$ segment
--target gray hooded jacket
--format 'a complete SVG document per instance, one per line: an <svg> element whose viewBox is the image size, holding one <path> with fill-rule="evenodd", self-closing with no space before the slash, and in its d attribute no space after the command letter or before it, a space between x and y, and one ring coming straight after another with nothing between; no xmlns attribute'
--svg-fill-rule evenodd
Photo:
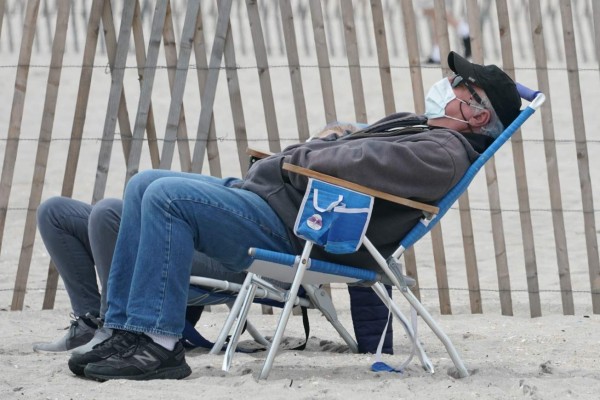
<svg viewBox="0 0 600 400"><path fill-rule="evenodd" d="M470 165L479 155L465 135L452 130L438 128L432 129L422 127L410 132L345 136L338 138L333 135L301 144L290 146L281 152L256 162L250 169L240 187L258 194L270 205L289 229L289 236L297 251L301 251L304 242L293 234L295 219L308 182L306 177L283 170L281 165L286 162L340 178L378 190L417 201L433 204L444 196L446 192L458 182ZM385 258L394 251L403 237L422 215L420 211L380 199L376 199L367 235ZM319 259L367 268L376 268L376 264L364 248L350 255L333 255L316 247L312 255ZM412 114L395 114L404 118L416 120L422 123L423 119Z"/></svg>

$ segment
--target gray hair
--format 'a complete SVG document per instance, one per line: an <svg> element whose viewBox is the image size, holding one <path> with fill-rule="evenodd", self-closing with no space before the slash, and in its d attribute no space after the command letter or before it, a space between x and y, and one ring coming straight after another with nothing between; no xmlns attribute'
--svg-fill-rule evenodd
<svg viewBox="0 0 600 400"><path fill-rule="evenodd" d="M490 120L487 125L480 128L480 133L491 137L494 139L498 137L504 130L505 128L495 111L491 103L487 97L482 98L482 104L490 113ZM478 112L482 112L482 110Z"/></svg>

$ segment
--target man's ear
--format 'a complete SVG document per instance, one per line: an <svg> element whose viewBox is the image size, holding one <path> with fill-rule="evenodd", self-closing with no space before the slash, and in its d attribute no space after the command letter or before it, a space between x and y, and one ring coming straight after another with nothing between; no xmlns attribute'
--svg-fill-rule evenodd
<svg viewBox="0 0 600 400"><path fill-rule="evenodd" d="M479 113L469 118L469 124L473 127L479 128L487 125L489 122L491 118L491 113L489 110L485 109Z"/></svg>

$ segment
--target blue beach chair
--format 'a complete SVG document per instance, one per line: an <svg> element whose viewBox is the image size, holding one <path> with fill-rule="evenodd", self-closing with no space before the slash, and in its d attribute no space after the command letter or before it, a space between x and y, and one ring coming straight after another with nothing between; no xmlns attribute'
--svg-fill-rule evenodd
<svg viewBox="0 0 600 400"><path fill-rule="evenodd" d="M250 269L243 284L234 290L237 294L231 307L231 311L211 351L217 354L227 345L222 369L229 370L240 335L247 323L248 310L258 297L274 299L284 304L271 342L266 342L269 348L259 379L267 379L293 307L301 301L306 301L308 305L321 309L347 343L354 341L337 320L331 301L319 285L334 282L360 283L371 287L399 320L413 343L413 349L425 370L434 373L432 366L415 334L415 326L409 322L388 294L384 284L393 284L410 304L413 315L419 315L443 344L455 366L457 377L465 377L469 374L453 344L428 312L410 290L413 281L403 274L400 259L403 253L432 229L467 188L477 173L514 133L544 102L545 96L541 93L516 84L521 97L530 102L515 120L470 167L462 178L435 206L415 202L380 192L333 177L285 163L283 167L290 172L308 176L310 184L297 220L296 233L307 240L301 255L272 252L267 249L250 249L249 253L255 260ZM344 202L350 199L368 203L376 197L417 208L423 211L424 216L403 239L394 253L388 259L384 258L364 234L370 217L359 212L344 211L342 217L335 216L330 224L328 211L306 211L308 206L327 210L327 205L335 203L337 196L341 196ZM333 252L351 251L353 247L364 246L378 263L380 272L326 262L310 258L311 250L315 244ZM320 231L321 225L336 233L328 237L310 236L310 229L302 228L313 225ZM266 282L264 278L291 283L290 287L283 289ZM348 221L350 215L358 216L358 223ZM307 295L301 299L297 296L301 287ZM323 203L319 203L323 197L329 198ZM193 277L192 282L202 283ZM358 205L357 209L369 209Z"/></svg>

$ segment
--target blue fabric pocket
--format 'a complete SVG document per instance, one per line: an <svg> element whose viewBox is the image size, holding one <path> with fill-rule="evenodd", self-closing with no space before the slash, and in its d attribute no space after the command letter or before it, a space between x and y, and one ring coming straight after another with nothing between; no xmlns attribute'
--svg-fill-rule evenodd
<svg viewBox="0 0 600 400"><path fill-rule="evenodd" d="M360 246L368 225L373 205L373 197L348 189L313 179L309 179L308 186L295 223L294 231L297 236L324 247L327 252L342 254L355 252Z"/></svg>

